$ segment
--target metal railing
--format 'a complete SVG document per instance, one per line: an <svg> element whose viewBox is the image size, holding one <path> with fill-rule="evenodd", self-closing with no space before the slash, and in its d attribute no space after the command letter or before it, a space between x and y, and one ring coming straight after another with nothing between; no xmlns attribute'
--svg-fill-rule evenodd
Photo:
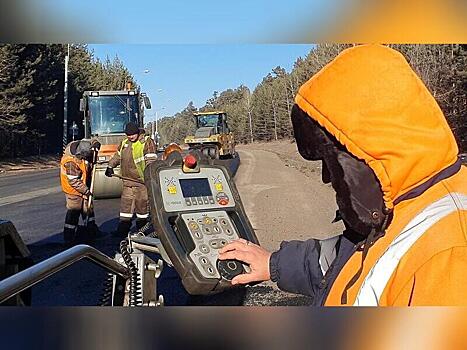
<svg viewBox="0 0 467 350"><path fill-rule="evenodd" d="M92 247L87 245L76 245L33 266L5 279L0 282L0 303L1 303L19 293L52 275L62 270L85 257L94 263L126 279L129 278L129 270L124 266Z"/></svg>

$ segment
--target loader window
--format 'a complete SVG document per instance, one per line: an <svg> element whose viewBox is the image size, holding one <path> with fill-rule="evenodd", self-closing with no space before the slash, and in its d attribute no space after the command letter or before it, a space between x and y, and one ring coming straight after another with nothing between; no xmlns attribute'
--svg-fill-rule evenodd
<svg viewBox="0 0 467 350"><path fill-rule="evenodd" d="M198 120L198 127L214 127L218 126L219 120L221 124L221 119L219 115L201 115L197 116Z"/></svg>
<svg viewBox="0 0 467 350"><path fill-rule="evenodd" d="M133 95L126 95L102 96L89 97L89 105L91 132L92 135L106 134L119 133L123 133L126 124L131 121L138 124L138 109L137 96Z"/></svg>

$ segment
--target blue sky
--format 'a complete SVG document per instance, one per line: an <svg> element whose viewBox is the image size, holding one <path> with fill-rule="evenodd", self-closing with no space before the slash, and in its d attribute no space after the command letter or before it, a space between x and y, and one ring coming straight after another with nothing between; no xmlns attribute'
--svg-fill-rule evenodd
<svg viewBox="0 0 467 350"><path fill-rule="evenodd" d="M215 90L220 92L229 88L235 88L242 84L253 90L260 81L275 67L279 65L290 71L295 60L300 56L305 56L313 46L309 44L303 45L229 44L206 45L168 45L100 44L88 46L94 51L95 56L103 60L108 56L112 59L116 54L125 64L151 99L154 108L146 113L146 121L153 120L157 108L159 117L174 114L185 108L189 102L193 101L196 107L202 107L211 96ZM149 70L148 74L143 72Z"/></svg>

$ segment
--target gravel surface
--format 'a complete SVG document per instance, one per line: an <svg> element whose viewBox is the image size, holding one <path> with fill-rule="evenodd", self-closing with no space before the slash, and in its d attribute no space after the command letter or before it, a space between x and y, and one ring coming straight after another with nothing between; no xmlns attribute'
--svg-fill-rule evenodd
<svg viewBox="0 0 467 350"><path fill-rule="evenodd" d="M236 176L236 183L243 201L247 213L262 246L271 251L277 250L283 240L304 240L312 238L325 238L333 236L343 231L342 223L332 223L337 208L333 188L321 182L321 162L312 162L304 160L296 150L296 144L289 141L282 141L269 143L258 143L236 146L242 162ZM307 305L311 304L311 299L302 295L281 292L273 282L265 282L247 289L244 305L256 306L271 305Z"/></svg>

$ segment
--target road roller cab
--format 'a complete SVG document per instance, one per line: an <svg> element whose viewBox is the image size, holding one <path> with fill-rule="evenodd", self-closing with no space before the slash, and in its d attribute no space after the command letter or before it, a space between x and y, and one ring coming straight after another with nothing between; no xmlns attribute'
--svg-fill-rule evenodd
<svg viewBox="0 0 467 350"><path fill-rule="evenodd" d="M94 180L94 194L96 198L113 198L121 196L122 186L121 180L117 178L111 178L105 177L105 170L110 159L117 150L119 144L125 136L124 129L128 122L134 122L142 129L144 125L144 108L151 109L151 104L149 98L143 93L141 93L137 90L123 90L121 91L85 91L83 97L80 101L80 109L84 114L84 120L85 138L90 139L90 138L97 139L102 145L98 153L96 170ZM120 168L116 167L115 173L120 175Z"/></svg>

